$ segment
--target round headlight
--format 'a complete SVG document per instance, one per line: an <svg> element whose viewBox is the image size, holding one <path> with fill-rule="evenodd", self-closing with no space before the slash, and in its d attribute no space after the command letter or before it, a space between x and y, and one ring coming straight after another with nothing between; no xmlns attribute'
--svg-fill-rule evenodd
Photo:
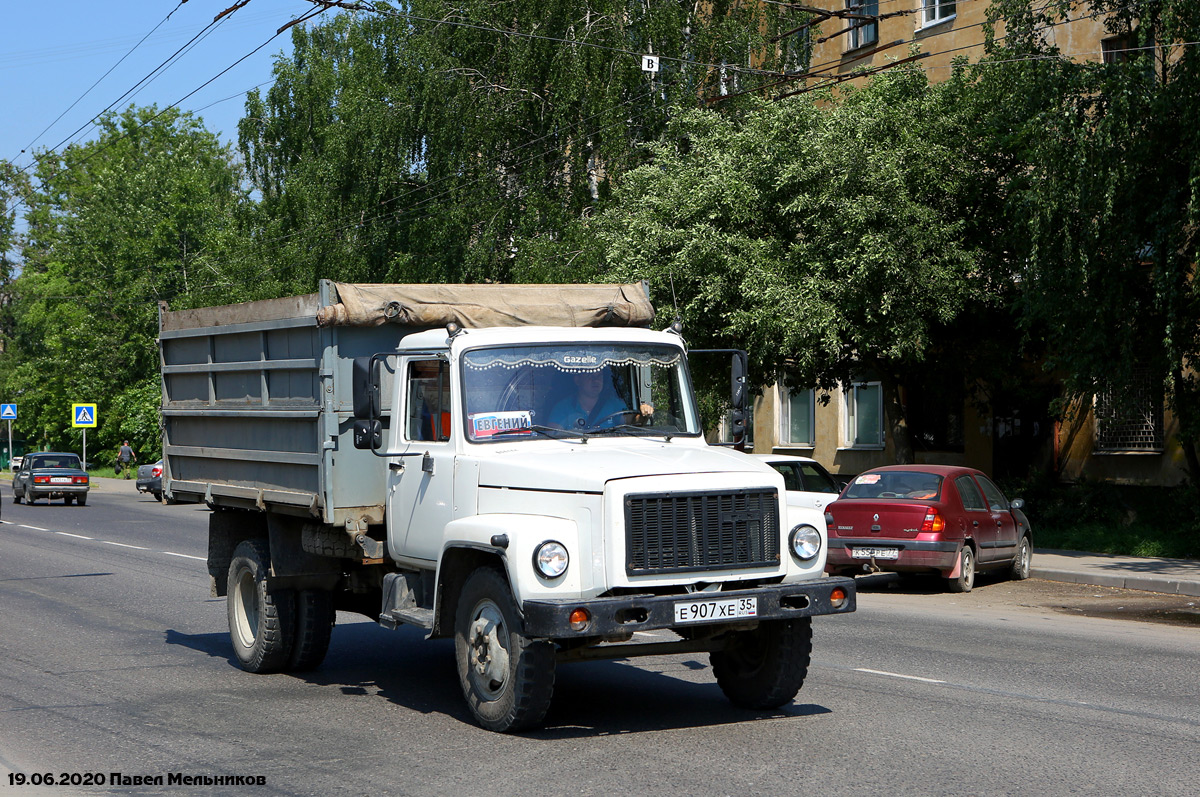
<svg viewBox="0 0 1200 797"><path fill-rule="evenodd" d="M566 547L559 542L551 540L542 543L534 551L534 565L537 571L543 576L550 579L558 578L568 569L569 557Z"/></svg>
<svg viewBox="0 0 1200 797"><path fill-rule="evenodd" d="M789 539L789 546L793 555L803 561L811 560L820 552L822 543L820 532L815 527L805 524L794 527L791 531Z"/></svg>

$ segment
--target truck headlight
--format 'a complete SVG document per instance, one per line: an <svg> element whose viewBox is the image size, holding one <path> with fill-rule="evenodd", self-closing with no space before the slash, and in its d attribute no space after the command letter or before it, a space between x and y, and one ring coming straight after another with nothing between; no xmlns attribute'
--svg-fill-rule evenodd
<svg viewBox="0 0 1200 797"><path fill-rule="evenodd" d="M794 556L803 561L808 561L817 556L821 549L822 542L820 533L815 527L802 523L791 530L789 538L789 548Z"/></svg>
<svg viewBox="0 0 1200 797"><path fill-rule="evenodd" d="M550 540L540 544L534 551L534 567L543 576L549 579L554 579L563 575L567 569L569 562L569 555L565 546L557 541Z"/></svg>

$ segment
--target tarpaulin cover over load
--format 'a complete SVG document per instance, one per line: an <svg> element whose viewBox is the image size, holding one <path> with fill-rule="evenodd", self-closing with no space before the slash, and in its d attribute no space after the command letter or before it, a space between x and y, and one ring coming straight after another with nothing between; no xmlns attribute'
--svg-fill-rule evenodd
<svg viewBox="0 0 1200 797"><path fill-rule="evenodd" d="M646 326L654 320L654 311L643 284L361 284L335 283L339 303L318 309L317 320L321 326L373 326L392 323L408 327L438 327L453 322L465 328L524 326L531 325L581 327L614 326Z"/></svg>

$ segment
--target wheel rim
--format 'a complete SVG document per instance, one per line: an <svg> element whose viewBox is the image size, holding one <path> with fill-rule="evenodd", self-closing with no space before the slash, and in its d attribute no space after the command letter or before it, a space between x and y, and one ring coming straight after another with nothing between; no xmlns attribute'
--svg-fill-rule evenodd
<svg viewBox="0 0 1200 797"><path fill-rule="evenodd" d="M475 607L469 627L468 640L468 674L475 689L489 700L496 699L504 690L508 683L510 655L508 648L508 634L504 616L497 604L490 600L483 600Z"/></svg>
<svg viewBox="0 0 1200 797"><path fill-rule="evenodd" d="M233 629L240 643L247 648L253 647L255 641L259 617L259 610L257 598L257 585L252 573L248 570L242 570L235 585L234 620Z"/></svg>
<svg viewBox="0 0 1200 797"><path fill-rule="evenodd" d="M1018 572L1023 577L1027 576L1030 564L1030 547L1027 540L1023 538L1019 552L1020 559Z"/></svg>
<svg viewBox="0 0 1200 797"><path fill-rule="evenodd" d="M972 587L975 575L973 559L973 551L968 547L963 547L962 570L962 579L964 586L968 589Z"/></svg>

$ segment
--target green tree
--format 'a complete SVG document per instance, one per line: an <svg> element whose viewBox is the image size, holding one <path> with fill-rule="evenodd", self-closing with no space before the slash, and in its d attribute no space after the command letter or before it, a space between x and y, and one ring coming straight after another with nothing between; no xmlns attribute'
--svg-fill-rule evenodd
<svg viewBox="0 0 1200 797"><path fill-rule="evenodd" d="M639 143L658 138L675 106L694 106L702 96L735 87L764 70L799 63L796 55L767 40L807 17L780 5L727 2L630 4L613 0L417 1L397 9L379 2L310 29L294 29L292 57L276 64L274 85L264 94L251 92L239 131L240 146L254 187L259 193L256 245L243 260L263 264L281 290L310 290L318 276L361 281L469 281L538 280L572 270L559 242L571 233L571 222L595 211L609 194L615 177L640 161ZM662 70L657 76L641 71L640 53L662 54Z"/></svg>
<svg viewBox="0 0 1200 797"><path fill-rule="evenodd" d="M1200 386L1195 369L1200 352L1200 289L1195 280L1200 228L1200 51L1192 44L1200 38L1200 4L1184 0L1094 0L1087 5L1063 0L1047 4L998 0L990 8L993 21L1004 24L1005 38L993 38L989 54L998 64L980 72L980 93L1011 97L1031 110L1022 116L995 105L990 125L997 148L1009 151L1022 167L1007 187L1006 250L1023 275L1019 311L1031 338L1045 339L1049 366L1061 374L1070 397L1087 398L1103 390L1122 397L1147 369L1180 423L1179 436L1194 483L1200 486ZM1057 53L1046 32L1052 24L1087 13L1100 16L1123 49L1111 63L1052 60ZM1031 55L1043 60L1019 63Z"/></svg>
<svg viewBox="0 0 1200 797"><path fill-rule="evenodd" d="M217 251L232 240L230 228L243 195L231 153L189 113L134 107L101 118L96 140L58 152L39 153L26 218L28 224L21 273L13 282L13 344L3 378L6 396L21 396L21 429L35 444L76 448L77 433L70 430L70 403L97 402L102 423L89 441L90 452L113 448L126 436L145 451L158 448L157 302L220 296L226 289L196 256L201 250Z"/></svg>
<svg viewBox="0 0 1200 797"><path fill-rule="evenodd" d="M961 111L962 80L931 87L919 70L899 68L880 75L842 99L830 97L755 104L750 113L723 116L697 109L673 121L665 143L650 145L653 161L627 175L618 193L619 204L600 216L596 231L608 247L608 272L615 277L650 277L659 307L670 315L675 296L688 338L697 345L734 342L750 351L753 372L778 375L793 384L826 388L870 375L880 380L897 462L913 460L900 389L935 355L945 355L958 340L952 329L963 317L1000 301L1004 291L980 270L985 255L975 246L971 207L979 202L978 166L961 153L970 118Z"/></svg>

